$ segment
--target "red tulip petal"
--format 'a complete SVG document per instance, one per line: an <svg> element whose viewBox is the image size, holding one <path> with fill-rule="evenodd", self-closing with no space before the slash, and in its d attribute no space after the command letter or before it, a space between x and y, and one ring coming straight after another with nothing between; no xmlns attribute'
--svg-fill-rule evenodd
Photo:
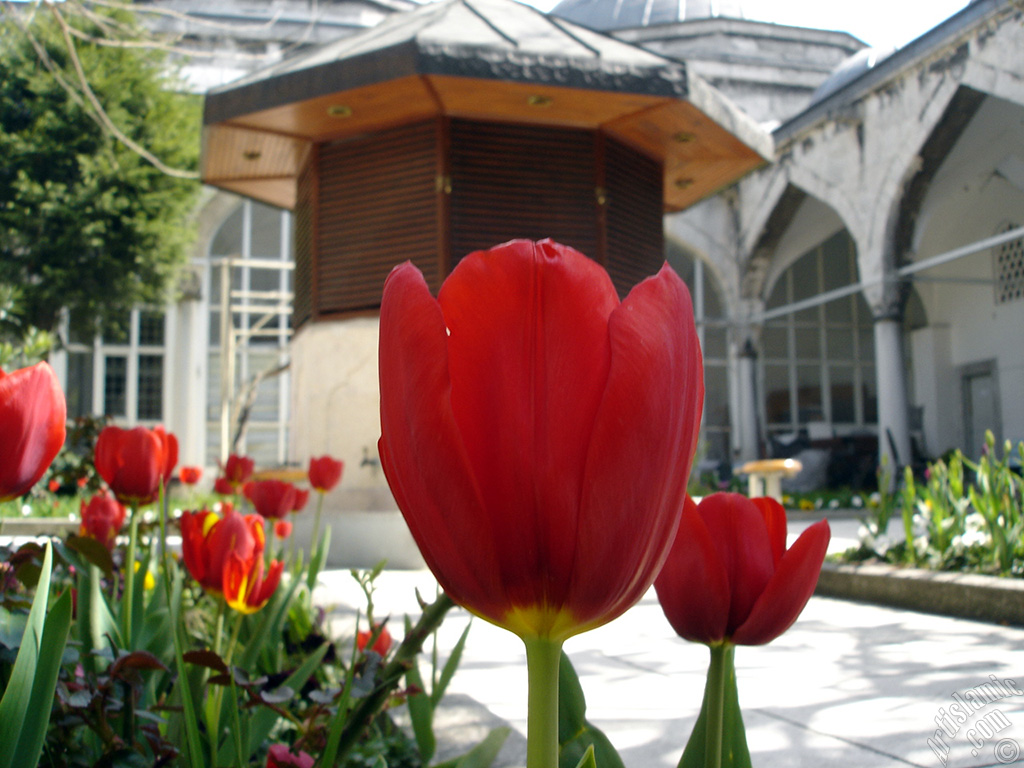
<svg viewBox="0 0 1024 768"><path fill-rule="evenodd" d="M0 370L0 502L23 495L40 479L63 444L65 436L66 409L65 398L52 368L45 361L4 375Z"/></svg>
<svg viewBox="0 0 1024 768"><path fill-rule="evenodd" d="M716 493L704 498L698 508L719 551L730 585L731 597L727 635L747 620L749 613L768 583L775 569L768 530L761 512L746 496L733 493Z"/></svg>
<svg viewBox="0 0 1024 768"><path fill-rule="evenodd" d="M676 633L686 640L711 644L722 640L726 633L730 595L728 578L713 540L692 499L687 497L674 543L663 567L654 583L658 598L666 617Z"/></svg>
<svg viewBox="0 0 1024 768"><path fill-rule="evenodd" d="M593 565L576 569L571 602L590 618L612 619L640 598L656 576L673 541L697 439L704 392L701 354L688 290L680 278L666 265L657 275L638 284L608 320L613 362L589 444L577 549Z"/></svg>
<svg viewBox="0 0 1024 768"><path fill-rule="evenodd" d="M785 509L780 503L769 497L760 497L750 499L759 510L764 518L769 535L774 565L777 566L786 550L787 534L787 521Z"/></svg>
<svg viewBox="0 0 1024 768"><path fill-rule="evenodd" d="M453 411L498 541L502 542L499 565L511 604L559 607L574 564L577 520L590 433L609 371L608 316L619 302L608 275L596 262L569 248L550 242L515 241L488 251L471 254L462 260L443 286L438 297L450 335L448 341Z"/></svg>
<svg viewBox="0 0 1024 768"><path fill-rule="evenodd" d="M500 620L507 604L500 586L494 539L452 413L448 367L447 333L439 304L433 299L419 270L407 262L393 269L385 284L381 309L379 363L382 437L379 442L381 464L400 509L426 561L444 589L456 601L495 621Z"/></svg>
<svg viewBox="0 0 1024 768"><path fill-rule="evenodd" d="M810 526L784 555L776 571L753 607L747 619L733 634L731 639L735 644L754 645L767 643L785 632L796 620L814 591L830 538L830 530L827 520L822 520Z"/></svg>

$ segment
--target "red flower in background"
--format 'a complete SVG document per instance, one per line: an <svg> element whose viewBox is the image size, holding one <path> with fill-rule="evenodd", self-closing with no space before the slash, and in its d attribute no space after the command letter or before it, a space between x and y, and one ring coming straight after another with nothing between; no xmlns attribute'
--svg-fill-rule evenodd
<svg viewBox="0 0 1024 768"><path fill-rule="evenodd" d="M291 535L293 528L292 523L286 520L275 520L273 529L275 536L280 539L286 539Z"/></svg>
<svg viewBox="0 0 1024 768"><path fill-rule="evenodd" d="M117 535L123 526L126 518L127 511L124 506L106 492L101 490L87 502L83 499L80 504L81 522L79 532L79 536L88 536L99 541L109 550L113 548Z"/></svg>
<svg viewBox="0 0 1024 768"><path fill-rule="evenodd" d="M198 483L202 476L202 468L197 466L182 466L179 473L179 478L183 484L192 486Z"/></svg>
<svg viewBox="0 0 1024 768"><path fill-rule="evenodd" d="M229 556L233 555L247 561L254 557L262 557L265 541L262 519L257 515L240 515L227 504L221 516L206 510L194 513L184 512L180 520L183 558L186 566L192 576L207 590L219 594L224 593L224 579L225 567Z"/></svg>
<svg viewBox="0 0 1024 768"><path fill-rule="evenodd" d="M215 480L213 488L215 493L226 496L234 494L235 490L230 481L225 477L219 477Z"/></svg>
<svg viewBox="0 0 1024 768"><path fill-rule="evenodd" d="M252 477L254 470L254 460L248 457L235 454L230 454L223 468L223 477L229 482L233 489L239 488Z"/></svg>
<svg viewBox="0 0 1024 768"><path fill-rule="evenodd" d="M393 643L393 639L387 627L378 625L380 632L370 649L378 654L382 657L386 656ZM356 642L357 648L361 651L365 651L368 644L373 634L369 629L357 632Z"/></svg>
<svg viewBox="0 0 1024 768"><path fill-rule="evenodd" d="M293 512L298 512L303 510L308 503L310 495L310 489L303 489L295 488L295 498L291 510Z"/></svg>
<svg viewBox="0 0 1024 768"><path fill-rule="evenodd" d="M33 366L17 370L7 375L0 369L0 503L24 495L42 476L64 443L66 424L66 405L64 396L53 370L47 363L41 362Z"/></svg>
<svg viewBox="0 0 1024 768"><path fill-rule="evenodd" d="M151 503L157 499L161 483L169 480L177 463L178 445L176 437L159 426L151 430L141 426L128 430L115 426L106 426L100 434L95 448L95 466L99 474L122 503L139 506Z"/></svg>
<svg viewBox="0 0 1024 768"><path fill-rule="evenodd" d="M741 494L717 493L704 498L699 506L687 497L672 550L655 585L660 604L675 632L685 639L710 645L725 641L744 646L768 643L789 628L800 614L814 590L830 538L828 521L819 521L803 532L790 549L786 549L787 525L785 509L771 498L749 499Z"/></svg>
<svg viewBox="0 0 1024 768"><path fill-rule="evenodd" d="M344 463L326 455L321 457L310 459L308 474L309 484L320 493L325 493L331 490L341 481Z"/></svg>
<svg viewBox="0 0 1024 768"><path fill-rule="evenodd" d="M703 397L701 356L688 289L668 266L638 285L621 304L606 271L584 255L554 242L516 241L462 258L434 300L420 272L409 262L394 268L385 284L380 319L381 462L393 494L429 567L454 601L521 636L558 641L616 618L642 596L660 570L675 531L698 433Z"/></svg>
<svg viewBox="0 0 1024 768"><path fill-rule="evenodd" d="M295 507L297 488L290 483L274 479L247 482L243 487L243 494L253 505L257 513L266 519L282 519Z"/></svg>
<svg viewBox="0 0 1024 768"><path fill-rule="evenodd" d="M266 768L313 768L315 760L310 755L302 751L297 754L292 753L287 745L279 744L270 746L267 757Z"/></svg>

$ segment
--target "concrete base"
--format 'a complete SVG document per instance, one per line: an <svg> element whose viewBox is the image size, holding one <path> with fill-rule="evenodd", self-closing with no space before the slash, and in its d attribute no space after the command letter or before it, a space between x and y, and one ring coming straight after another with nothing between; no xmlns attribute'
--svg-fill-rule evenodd
<svg viewBox="0 0 1024 768"><path fill-rule="evenodd" d="M325 510L322 518L321 530L331 527L331 540L326 567L334 569L371 568L382 560L386 560L388 570L423 569L425 564L399 510L381 511L355 511L333 512ZM308 508L303 512L290 518L294 526L293 534L296 538L296 545L309 550L314 524L316 499L312 498Z"/></svg>

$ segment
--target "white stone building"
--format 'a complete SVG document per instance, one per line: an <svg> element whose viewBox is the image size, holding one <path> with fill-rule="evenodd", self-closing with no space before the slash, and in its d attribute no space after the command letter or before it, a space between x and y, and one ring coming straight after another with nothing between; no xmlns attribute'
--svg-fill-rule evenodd
<svg viewBox="0 0 1024 768"><path fill-rule="evenodd" d="M706 358L705 461L730 463L810 444L830 456L833 481L860 483L873 476L878 451L896 452L900 464L958 446L977 454L984 429L993 429L998 438L1024 439L1024 56L1024 25L1020 0L980 0L894 54L884 58L844 33L794 28L743 19L740 6L723 2L714 16L706 2L566 0L553 12L663 54L679 57L773 134L775 161L691 209L665 217L666 256L692 287ZM202 210L188 291L163 313L137 312L128 339L79 340L57 361L74 413L109 412L125 424L164 422L180 436L183 462L214 465L223 450L221 377L226 361L233 361L235 388L288 359L292 221L287 211L211 190ZM376 461L373 408L327 428L305 403L293 403L286 372L261 382L241 449L265 464L299 463L326 451L345 458L348 495L341 506L358 509L383 484ZM217 27L204 41L214 49L280 54L290 46L323 42L373 24L407 4L348 1L317 5L238 1L218 17L277 21L239 36ZM358 349L338 351L349 359L366 355L363 387L373 387L373 321ZM191 74L204 86L224 82L224 61ZM223 270L231 271L233 323L223 323ZM302 436L289 435L290 413L303 412ZM205 13L197 3L177 8L198 19ZM225 355L222 343L232 327L235 354ZM256 62L235 62L227 69L246 70Z"/></svg>

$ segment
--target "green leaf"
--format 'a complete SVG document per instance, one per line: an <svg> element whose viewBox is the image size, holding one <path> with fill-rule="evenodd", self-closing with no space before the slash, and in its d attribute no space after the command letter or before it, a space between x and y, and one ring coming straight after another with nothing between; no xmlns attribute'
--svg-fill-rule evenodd
<svg viewBox="0 0 1024 768"><path fill-rule="evenodd" d="M5 691L0 703L0 768L9 768L13 765L35 765L24 760L25 756L17 752L19 736L28 713L42 642L52 563L52 553L49 544L45 550L43 564L39 576L36 593L20 644L19 651Z"/></svg>
<svg viewBox="0 0 1024 768"><path fill-rule="evenodd" d="M267 708L260 707L249 718L249 735L248 746L251 753L255 751L261 743L265 741L281 716ZM293 672L281 684L295 690L301 690L307 681L320 665L329 647L329 643L325 642L315 651Z"/></svg>
<svg viewBox="0 0 1024 768"><path fill-rule="evenodd" d="M594 753L595 758L602 768L625 768L621 758L607 736L598 728L586 720L586 704L584 694L577 675L567 655L563 650L559 667L559 768L574 768L588 758L588 753Z"/></svg>
<svg viewBox="0 0 1024 768"><path fill-rule="evenodd" d="M454 675L461 660L471 626L471 622L466 627L453 649L441 672L436 685L430 694L433 707L437 707L444 695L450 682Z"/></svg>
<svg viewBox="0 0 1024 768"><path fill-rule="evenodd" d="M68 547L81 555L88 563L96 566L102 570L105 575L109 577L113 574L114 564L110 553L104 545L96 539L88 536L69 535L66 542Z"/></svg>
<svg viewBox="0 0 1024 768"><path fill-rule="evenodd" d="M590 745L577 765L576 768L596 768L597 765L594 747Z"/></svg>
<svg viewBox="0 0 1024 768"><path fill-rule="evenodd" d="M25 631L8 686L0 703L0 764L3 768L33 766L38 763L53 704L56 682L71 623L72 603L70 590L61 595L48 615L44 615L48 596L52 566L52 548L47 544L36 593Z"/></svg>
<svg viewBox="0 0 1024 768"><path fill-rule="evenodd" d="M415 656L410 662L405 676L407 685L411 688L415 687L419 692L408 696L408 707L414 735L422 762L427 765L436 752L436 738L433 732L433 718L434 706L432 697L425 689L417 660ZM405 620L405 634L408 635L412 629L411 619L406 615Z"/></svg>
<svg viewBox="0 0 1024 768"><path fill-rule="evenodd" d="M464 755L441 763L435 764L432 768L488 768L493 763L512 730L507 727L500 727L491 730L481 742Z"/></svg>

